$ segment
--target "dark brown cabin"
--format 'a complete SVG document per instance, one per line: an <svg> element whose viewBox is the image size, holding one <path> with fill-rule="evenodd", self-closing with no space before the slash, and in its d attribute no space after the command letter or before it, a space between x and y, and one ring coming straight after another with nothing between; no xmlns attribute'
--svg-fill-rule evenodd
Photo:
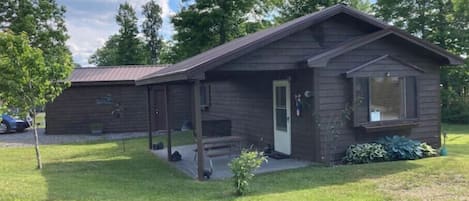
<svg viewBox="0 0 469 201"><path fill-rule="evenodd" d="M199 143L204 134L203 122L218 120L231 122L230 134L245 136L251 144L260 146L273 145L276 151L298 158L321 162L327 162L340 159L348 146L352 144L371 141L385 135L404 135L410 138L427 142L436 147L440 146L440 97L439 84L440 67L462 64L462 59L428 42L413 36L361 12L344 5L336 5L272 28L248 35L212 49L140 79L136 82L138 86L156 87L180 84L191 86L192 92L193 118ZM199 179L200 177L203 164L199 163Z"/></svg>
<svg viewBox="0 0 469 201"><path fill-rule="evenodd" d="M46 109L46 134L90 134L91 127L97 124L101 125L104 133L140 132L148 130L148 111L152 111L152 130L167 130L166 120L165 87L153 87L149 92L147 87L139 86L135 86L135 80L139 78L158 71L167 66L107 66L101 67L75 68L70 77L71 87L67 89L51 103L47 104ZM185 107L190 106L190 100L178 97L188 97L189 90L188 86L178 85L172 85L168 91L169 96L174 98L170 105L170 109L174 114L171 120L173 128L180 127L184 121L190 120L190 114L185 113L192 110Z"/></svg>

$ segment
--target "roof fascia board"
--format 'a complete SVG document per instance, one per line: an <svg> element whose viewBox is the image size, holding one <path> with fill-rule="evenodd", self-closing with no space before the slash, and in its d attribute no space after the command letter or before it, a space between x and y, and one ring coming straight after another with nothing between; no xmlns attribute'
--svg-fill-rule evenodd
<svg viewBox="0 0 469 201"><path fill-rule="evenodd" d="M188 78L189 77L185 74L183 73L178 73L174 74L170 74L162 76L155 77L139 80L136 81L136 85L139 86L143 85L160 84L166 82L176 81L181 80L187 80Z"/></svg>

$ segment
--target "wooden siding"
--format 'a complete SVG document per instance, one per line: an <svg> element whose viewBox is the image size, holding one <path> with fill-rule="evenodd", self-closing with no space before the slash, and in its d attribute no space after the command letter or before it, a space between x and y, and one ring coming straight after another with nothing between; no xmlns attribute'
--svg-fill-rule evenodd
<svg viewBox="0 0 469 201"><path fill-rule="evenodd" d="M66 90L51 103L46 106L46 134L90 134L90 124L95 123L103 123L103 132L108 133L131 132L140 132L147 131L148 112L147 105L147 92L146 87L138 87L127 85L116 85L112 86L88 86L72 87ZM182 85L171 85L169 91L172 111L170 120L172 129L179 129L184 121L191 119L191 110L186 108L190 107L190 98L188 86ZM97 100L104 97L112 97L112 104L97 104ZM115 108L116 103L120 104L121 114L120 118L113 117L112 112ZM157 128L154 115L153 127L156 131L167 128ZM150 111L154 113L155 109L153 106ZM150 98L155 99L154 94Z"/></svg>
<svg viewBox="0 0 469 201"><path fill-rule="evenodd" d="M329 48L333 47L339 43L364 35L375 29L371 26L366 26L350 17L347 20L345 15L338 15L324 22L296 33L258 49L253 52L232 61L215 69L218 71L254 71L267 70L265 71L298 69L298 63L302 62L308 57L316 54Z"/></svg>
<svg viewBox="0 0 469 201"><path fill-rule="evenodd" d="M296 109L295 104L294 95L299 93L304 94L305 90L313 91L313 69L302 69L304 70L273 72L251 73L242 73L215 80L204 82L211 87L211 104L209 108L202 113L204 120L231 120L231 133L234 135L242 135L248 138L249 143L261 148L269 144L274 145L273 120L273 111L272 86L273 80L281 80L290 79L291 93L291 115L292 156L298 158L310 160L315 160L317 156L315 150L319 145L315 142L316 137L313 130L313 98L303 98L303 108L301 116L297 117L295 114Z"/></svg>
<svg viewBox="0 0 469 201"><path fill-rule="evenodd" d="M299 63L308 57L332 47L340 43L369 33L375 29L371 26L365 25L352 18L347 18L343 15L338 15L322 23L291 35L268 45L219 67L211 73L219 73L212 76L209 71L206 76L212 92L210 108L202 114L205 119L230 119L232 123L232 134L248 136L252 144L263 146L269 144L273 145L272 83L273 79L284 79L291 78L291 114L292 156L298 158L319 161L321 156L320 151L319 136L316 131L318 118L314 115L315 98L304 99L303 110L301 117L296 117L294 95L308 90L313 91L314 83L314 76L313 69L301 69ZM343 96L344 91L334 87L329 89L328 93ZM341 103L341 99L337 99L334 104ZM224 73L232 76L219 76ZM215 78L219 81L209 81ZM328 103L334 100L328 99ZM245 74L238 72L246 72Z"/></svg>
<svg viewBox="0 0 469 201"><path fill-rule="evenodd" d="M374 63L369 65L357 71L350 74L349 76L356 77L369 77L384 76L388 72L390 73L389 76L396 76L400 77L405 76L417 76L421 74L423 72L421 72L416 69L406 66L399 62L389 58L387 58Z"/></svg>
<svg viewBox="0 0 469 201"><path fill-rule="evenodd" d="M169 111L171 112L170 117L170 128L174 130L179 130L182 126L185 121L192 121L192 116L191 85L179 84L177 85L169 85Z"/></svg>
<svg viewBox="0 0 469 201"><path fill-rule="evenodd" d="M411 138L424 141L429 143L436 147L440 146L440 134L439 77L439 61L433 60L431 56L420 50L393 37L387 37L377 41L338 57L332 59L328 66L324 68L318 69L319 77L318 97L319 105L320 124L324 125L328 124L328 116L340 114L344 109L346 105L351 105L351 79L344 77L344 72L373 59L388 54L401 58L405 61L422 68L426 72L420 73L417 77L417 87L418 95L417 99L418 125L409 132L395 133L407 135ZM366 134L362 131L358 129L354 129L352 123L347 121L344 127L337 130L338 136L332 140L330 136L331 131L324 127L320 129L321 142L322 148L321 154L324 159L333 156L336 160L343 156L344 151L350 144L368 142L383 136L379 134ZM408 73L415 74L413 70L410 72L408 67L404 67L400 64L389 61L377 62L372 71L374 76L377 72L385 73L380 68L388 70L395 74L404 75Z"/></svg>
<svg viewBox="0 0 469 201"><path fill-rule="evenodd" d="M51 103L46 106L46 134L90 134L90 124L95 123L99 123L103 124L103 132L121 132L144 131L147 129L146 123L147 118L146 101L146 90L144 87L124 86L94 86L90 87L72 87L66 90ZM117 118L111 114L115 108L115 103L119 103L122 112L120 118ZM96 100L104 97L111 97L113 101L108 104L98 104Z"/></svg>

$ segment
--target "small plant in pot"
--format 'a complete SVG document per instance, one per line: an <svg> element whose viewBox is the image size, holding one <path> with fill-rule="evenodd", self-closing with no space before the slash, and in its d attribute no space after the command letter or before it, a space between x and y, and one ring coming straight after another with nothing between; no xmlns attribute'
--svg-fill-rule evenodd
<svg viewBox="0 0 469 201"><path fill-rule="evenodd" d="M440 149L440 156L447 156L448 153L447 152L446 144L447 134L446 132L443 132L443 144L441 148Z"/></svg>
<svg viewBox="0 0 469 201"><path fill-rule="evenodd" d="M98 135L102 134L103 132L103 124L101 123L92 123L91 125L90 123L90 128L91 134Z"/></svg>

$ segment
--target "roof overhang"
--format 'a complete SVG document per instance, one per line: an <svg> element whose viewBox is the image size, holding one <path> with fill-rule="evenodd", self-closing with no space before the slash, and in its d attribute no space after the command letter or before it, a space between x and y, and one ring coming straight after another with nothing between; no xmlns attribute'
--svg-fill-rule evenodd
<svg viewBox="0 0 469 201"><path fill-rule="evenodd" d="M316 68L317 67L326 67L331 59L358 48L383 38L390 35L394 35L400 38L425 49L446 59L448 65L460 65L464 63L464 60L460 57L448 52L445 50L435 45L411 35L396 28L392 27L387 27L387 28L344 43L340 45L322 53L313 56L307 59L306 62L308 67Z"/></svg>
<svg viewBox="0 0 469 201"><path fill-rule="evenodd" d="M118 81L90 81L82 82L78 81L74 82L71 82L71 86L74 87L91 86L102 86L119 85L135 85L135 81L133 80L122 80Z"/></svg>

